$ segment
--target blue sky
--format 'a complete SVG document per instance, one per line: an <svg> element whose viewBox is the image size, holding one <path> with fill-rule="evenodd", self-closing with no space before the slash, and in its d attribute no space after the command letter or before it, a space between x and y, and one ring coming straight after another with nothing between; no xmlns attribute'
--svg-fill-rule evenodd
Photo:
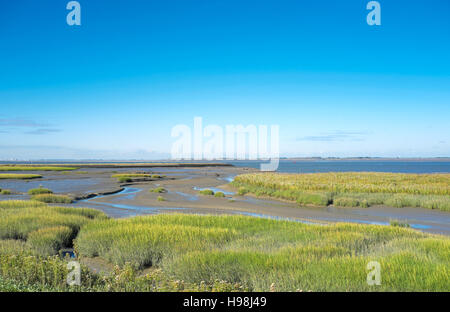
<svg viewBox="0 0 450 312"><path fill-rule="evenodd" d="M0 13L0 159L79 158L146 159L167 157L174 139L170 137L171 128L178 124L193 125L194 116L201 116L205 125L250 124L278 124L280 128L280 151L283 156L380 156L421 157L450 156L450 2L446 0L381 0L381 26L368 26L366 20L368 0L325 1L205 0L125 1L81 0L81 26L67 26L66 0L15 0L2 3Z"/></svg>

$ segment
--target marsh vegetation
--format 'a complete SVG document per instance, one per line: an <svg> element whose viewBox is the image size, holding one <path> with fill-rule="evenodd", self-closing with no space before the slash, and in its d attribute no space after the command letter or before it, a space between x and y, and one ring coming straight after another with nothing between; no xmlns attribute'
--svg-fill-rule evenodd
<svg viewBox="0 0 450 312"><path fill-rule="evenodd" d="M210 189L204 189L197 192L199 193L197 194L209 196L213 196L214 195L214 191Z"/></svg>
<svg viewBox="0 0 450 312"><path fill-rule="evenodd" d="M31 179L42 178L42 175L36 174L4 174L0 173L0 179Z"/></svg>
<svg viewBox="0 0 450 312"><path fill-rule="evenodd" d="M0 165L0 171L70 171L78 169L77 167L68 167L48 166L42 166L22 165Z"/></svg>
<svg viewBox="0 0 450 312"><path fill-rule="evenodd" d="M38 201L2 201L0 205L0 290L24 290L135 291L174 291L191 290L210 291L259 290L365 291L379 290L398 291L449 291L450 265L450 240L446 237L421 233L401 226L384 226L349 224L312 225L289 221L237 216L159 215L121 219L109 219L100 211L84 208L54 207ZM66 284L67 267L65 260L58 256L59 249L73 246L80 260L99 257L117 266L111 273L101 276L90 272L86 266L82 265L82 285L71 288ZM368 286L366 282L366 266L369 261L379 261L382 268L382 286ZM140 274L141 269L149 269L145 275Z"/></svg>
<svg viewBox="0 0 450 312"><path fill-rule="evenodd" d="M367 207L377 205L384 205L394 207L418 207L450 211L450 174L410 174L363 172L347 172L343 173L286 174L266 173L246 174L237 176L231 184L238 189L239 196L249 193L257 196L277 198L296 202L303 205L316 205L321 206L332 205L346 207Z"/></svg>
<svg viewBox="0 0 450 312"><path fill-rule="evenodd" d="M117 178L117 181L121 183L128 183L130 182L148 179L161 179L163 176L155 174L139 173L124 173L120 174L114 174L110 177L115 178Z"/></svg>
<svg viewBox="0 0 450 312"><path fill-rule="evenodd" d="M70 196L64 195L47 194L43 193L44 194L38 194L31 197L32 200L43 202L45 203L68 204L72 203L73 199Z"/></svg>
<svg viewBox="0 0 450 312"><path fill-rule="evenodd" d="M157 188L149 189L149 192L156 193L167 193L167 190L165 188L161 187L155 187Z"/></svg>

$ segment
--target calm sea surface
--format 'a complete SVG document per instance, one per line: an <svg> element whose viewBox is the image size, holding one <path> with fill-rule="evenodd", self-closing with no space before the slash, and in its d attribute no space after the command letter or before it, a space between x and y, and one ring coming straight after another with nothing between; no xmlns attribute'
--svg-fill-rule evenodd
<svg viewBox="0 0 450 312"><path fill-rule="evenodd" d="M351 171L356 172L366 171L379 172L414 173L450 173L450 161L445 160L427 161L391 160L311 160L313 161L281 159L279 163L278 172L295 173L335 172L347 172ZM236 166L245 167L259 168L261 161L221 161L223 162L230 163ZM82 163L82 161L58 161L59 164ZM32 164L32 162L14 162L17 164ZM12 162L0 161L0 164L5 163L10 163ZM96 162L99 163L118 163L116 162L106 162ZM185 162L199 162L197 161L182 161ZM34 163L46 163L42 161ZM87 161L87 163L92 163L92 161ZM150 163L151 161L147 161L144 163ZM162 161L153 161L160 162Z"/></svg>
<svg viewBox="0 0 450 312"><path fill-rule="evenodd" d="M351 171L356 172L366 171L381 172L410 173L450 173L450 161L387 161L363 160L345 161L341 160L337 161L329 160L305 161L285 160L280 160L277 172L296 173L334 172L347 172ZM246 167L259 168L260 162L250 161L233 161L232 163L237 166L242 166Z"/></svg>

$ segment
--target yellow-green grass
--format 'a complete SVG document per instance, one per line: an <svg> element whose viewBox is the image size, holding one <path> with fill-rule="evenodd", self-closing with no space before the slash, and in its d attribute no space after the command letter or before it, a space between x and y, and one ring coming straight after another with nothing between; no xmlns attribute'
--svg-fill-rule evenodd
<svg viewBox="0 0 450 312"><path fill-rule="evenodd" d="M151 178L152 176L152 174L134 173L126 173L124 174L114 174L110 177L114 178L118 178L125 177L132 178L137 177L135 178L142 177L146 177Z"/></svg>
<svg viewBox="0 0 450 312"><path fill-rule="evenodd" d="M97 210L85 208L59 207L49 206L43 202L20 200L13 200L9 201L0 201L0 239L26 239L29 233L43 228L59 226L67 226L77 232L82 225L91 220L101 218L106 218L103 212Z"/></svg>
<svg viewBox="0 0 450 312"><path fill-rule="evenodd" d="M205 190L201 190L197 192L201 195L205 195L210 196L214 195L214 191L209 189L203 189Z"/></svg>
<svg viewBox="0 0 450 312"><path fill-rule="evenodd" d="M36 188L28 190L28 194L30 195L47 194L51 194L53 193L50 189L42 187L38 187L40 188Z"/></svg>
<svg viewBox="0 0 450 312"><path fill-rule="evenodd" d="M165 188L161 187L157 187L153 189L149 189L149 192L156 193L165 193L168 191Z"/></svg>
<svg viewBox="0 0 450 312"><path fill-rule="evenodd" d="M0 172L0 179L29 179L42 178L42 175L36 174L1 174Z"/></svg>
<svg viewBox="0 0 450 312"><path fill-rule="evenodd" d="M274 173L260 173L238 175L231 184L238 189L238 195L249 193L259 196L276 198L293 201L303 204L319 205L323 206L331 204L346 207L367 207L375 205L386 205L396 207L420 207L450 211L450 174L410 174L363 172L347 172L341 173L286 174Z"/></svg>
<svg viewBox="0 0 450 312"><path fill-rule="evenodd" d="M86 266L81 265L81 286L68 286L66 280L68 273L67 262L56 255L61 248L71 247L73 239L84 225L102 219L106 221L107 217L101 212L93 209L83 208L54 207L35 201L2 201L0 205L0 291L188 291L223 291L246 290L240 286L220 281L192 284L186 282L174 280L160 270L154 270L144 276L138 276L137 272L127 265L122 268L117 268L111 273L101 277L90 272Z"/></svg>
<svg viewBox="0 0 450 312"><path fill-rule="evenodd" d="M171 279L160 270L153 270L145 275L139 275L132 267L128 266L121 268L116 267L113 272L100 276L91 272L86 266L81 263L81 286L70 286L66 283L69 271L67 262L57 256L43 257L30 254L24 243L14 249L9 242L0 240L0 291L14 292L68 291L88 291L93 292L97 291L124 292L138 291L142 292L171 291L206 291L215 292L243 291L247 290L240 285L217 280L212 283L200 283L194 284L183 281ZM7 245L6 253L2 253L2 245ZM18 241L14 241L15 245L19 245Z"/></svg>
<svg viewBox="0 0 450 312"><path fill-rule="evenodd" d="M69 171L79 169L75 167L65 167L45 166L35 166L29 165L31 166L25 165L27 166L21 165L0 165L0 171Z"/></svg>
<svg viewBox="0 0 450 312"><path fill-rule="evenodd" d="M125 173L123 174L114 174L110 177L115 178L117 178L118 182L122 183L133 182L133 178L151 178L156 179L162 177L158 175L139 173Z"/></svg>
<svg viewBox="0 0 450 312"><path fill-rule="evenodd" d="M215 192L214 195L216 197L221 198L225 197L225 194L223 192L219 191L217 192Z"/></svg>
<svg viewBox="0 0 450 312"><path fill-rule="evenodd" d="M101 212L93 209L83 208L58 207L50 206L44 203L36 201L26 201L17 200L13 201L0 201L0 240L10 239L21 240L25 241L33 246L37 246L41 243L38 238L49 240L52 236L54 241L68 243L68 239L60 239L66 236L74 238L82 225L95 219L104 219L107 217Z"/></svg>
<svg viewBox="0 0 450 312"><path fill-rule="evenodd" d="M73 199L69 196L65 195L45 194L36 194L38 195L33 195L31 198L32 200L39 201L46 203L60 203L68 204L72 203Z"/></svg>
<svg viewBox="0 0 450 312"><path fill-rule="evenodd" d="M2 189L0 192L1 195L10 195L12 193L11 190L6 189Z"/></svg>
<svg viewBox="0 0 450 312"><path fill-rule="evenodd" d="M158 196L157 199L159 201L166 201L166 199L162 196Z"/></svg>
<svg viewBox="0 0 450 312"><path fill-rule="evenodd" d="M262 219L240 216L158 215L125 219L98 220L84 225L75 242L75 250L83 257L99 256L115 264L122 265L129 263L136 267L154 266L173 278L193 283L223 280L233 283L237 282L254 291L268 291L271 287L278 291L312 290L321 291L450 291L450 240L446 237L426 234L402 227L349 224L312 225L289 221ZM380 286L369 286L366 281L367 273L366 266L371 261L378 261L381 265L381 275L382 281Z"/></svg>
<svg viewBox="0 0 450 312"><path fill-rule="evenodd" d="M30 233L27 238L27 242L36 253L45 256L49 256L57 254L59 250L63 248L72 244L73 234L72 229L66 226L55 226L41 229L35 231Z"/></svg>

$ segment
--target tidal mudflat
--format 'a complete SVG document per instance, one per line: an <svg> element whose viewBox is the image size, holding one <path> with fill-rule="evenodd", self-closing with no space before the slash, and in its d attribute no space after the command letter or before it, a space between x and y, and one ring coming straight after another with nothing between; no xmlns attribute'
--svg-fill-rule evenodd
<svg viewBox="0 0 450 312"><path fill-rule="evenodd" d="M383 204L352 207L338 207L332 204L311 206L267 194L260 194L248 184L244 193L242 187L242 178L259 174L255 169L229 166L103 167L90 166L68 171L35 171L43 177L27 181L15 179L0 180L0 188L10 190L9 194L0 196L0 290L69 290L64 280L65 260L58 256L65 250L73 252L82 263L84 280L78 291L169 291L176 290L225 291L241 290L260 291L272 289L283 291L307 290L320 291L375 290L366 284L365 268L368 261L377 260L390 272L380 290L396 291L419 290L448 290L450 255L450 212L441 210L412 207L395 208ZM65 196L74 201L70 204L42 202L39 196ZM427 192L443 192L439 185L426 188Z"/></svg>
<svg viewBox="0 0 450 312"><path fill-rule="evenodd" d="M323 223L332 222L351 222L367 224L389 225L392 220L408 223L411 227L427 232L450 235L450 212L434 209L426 209L414 207L397 208L382 203L363 208L356 204L352 207L341 207L337 205L319 205L313 206L285 200L282 196L258 198L247 184L247 177L260 176L256 169L230 166L206 166L196 167L192 164L188 167L174 166L138 167L134 164L111 167L103 164L98 168L91 164L85 167L67 171L40 171L32 173L43 175L40 179L24 180L8 179L0 180L0 188L11 191L10 195L0 195L0 200L13 199L29 199L28 190L40 187L49 188L53 193L71 196L75 200L70 206L89 207L101 210L112 217L118 218L167 212L175 212L205 214L238 214L270 217ZM224 197L201 195L199 191L209 189L216 193L223 193ZM448 192L448 185L439 180L438 187L440 192ZM118 176L131 175L129 182L121 182ZM429 192L438 192L434 187L421 185ZM163 193L150 192L157 187L164 189ZM243 185L248 188L244 194L241 189ZM347 198L354 195L352 194L339 197ZM377 196L377 193L371 193L369 197ZM239 174L237 181L230 183ZM361 198L355 196L356 203ZM449 197L445 194L436 196ZM312 182L308 187L314 187ZM379 178L380 173L374 174ZM165 200L157 200L161 197Z"/></svg>

